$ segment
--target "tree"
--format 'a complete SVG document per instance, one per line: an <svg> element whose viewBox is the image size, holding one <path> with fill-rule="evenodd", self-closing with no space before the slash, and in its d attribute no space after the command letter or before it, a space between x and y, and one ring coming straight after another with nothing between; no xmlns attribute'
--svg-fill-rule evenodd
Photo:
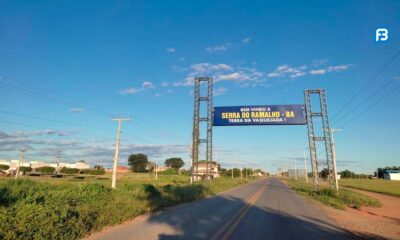
<svg viewBox="0 0 400 240"><path fill-rule="evenodd" d="M104 170L104 167L100 165L96 165L95 164L94 169L102 171L100 170Z"/></svg>
<svg viewBox="0 0 400 240"><path fill-rule="evenodd" d="M21 166L19 169L20 172L23 172L23 174L26 174L26 172L31 172L32 170L32 168L30 167Z"/></svg>
<svg viewBox="0 0 400 240"><path fill-rule="evenodd" d="M69 168L63 167L60 171L60 173L69 174L75 174L79 173L80 170L76 168Z"/></svg>
<svg viewBox="0 0 400 240"><path fill-rule="evenodd" d="M339 173L342 179L343 178L355 178L356 174L353 172L349 170L345 170L341 172L339 172Z"/></svg>
<svg viewBox="0 0 400 240"><path fill-rule="evenodd" d="M165 166L173 168L177 170L179 170L184 164L183 160L180 158L170 158L165 160Z"/></svg>
<svg viewBox="0 0 400 240"><path fill-rule="evenodd" d="M327 168L325 168L320 172L320 176L323 178L327 178L329 174L329 172Z"/></svg>
<svg viewBox="0 0 400 240"><path fill-rule="evenodd" d="M9 168L9 166L8 165L4 165L0 164L0 170L8 170Z"/></svg>
<svg viewBox="0 0 400 240"><path fill-rule="evenodd" d="M224 171L221 171L221 175L223 176L230 177L232 176L232 169L224 169ZM233 177L240 177L240 172L241 170L237 168L233 168Z"/></svg>
<svg viewBox="0 0 400 240"><path fill-rule="evenodd" d="M222 176L228 176L229 174L226 168L220 168L219 170L219 174Z"/></svg>
<svg viewBox="0 0 400 240"><path fill-rule="evenodd" d="M44 167L35 168L35 171L38 172L45 174L51 174L55 172L55 168L54 167L46 166L42 166Z"/></svg>
<svg viewBox="0 0 400 240"><path fill-rule="evenodd" d="M132 172L145 172L147 171L148 157L144 154L140 153L138 154L133 154L129 156L128 163Z"/></svg>

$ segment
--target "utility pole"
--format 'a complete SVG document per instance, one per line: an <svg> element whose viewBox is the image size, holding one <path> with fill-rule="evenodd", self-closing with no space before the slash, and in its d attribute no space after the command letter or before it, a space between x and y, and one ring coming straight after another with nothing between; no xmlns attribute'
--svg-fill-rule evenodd
<svg viewBox="0 0 400 240"><path fill-rule="evenodd" d="M118 121L117 140L117 142L115 148L115 152L113 165L112 178L112 183L111 187L114 189L116 189L116 183L117 169L119 154L120 137L122 121L130 121L130 118L122 118L118 117L120 118L112 118L113 121Z"/></svg>
<svg viewBox="0 0 400 240"><path fill-rule="evenodd" d="M189 147L189 156L191 160L191 173L190 180L190 184L193 184L194 172L193 160L192 153L193 149L193 145L191 144Z"/></svg>
<svg viewBox="0 0 400 240"><path fill-rule="evenodd" d="M338 181L337 176L336 159L335 149L334 136L333 138L334 131L340 131L343 129L339 129L329 128L331 138L331 142L332 148L331 146L332 156L333 164L334 178L336 191L340 190L339 189Z"/></svg>
<svg viewBox="0 0 400 240"><path fill-rule="evenodd" d="M155 179L158 180L158 170L157 172L158 168L158 162L156 159L155 170Z"/></svg>
<svg viewBox="0 0 400 240"><path fill-rule="evenodd" d="M292 179L292 177L291 173L289 177L289 169L291 164L289 163L286 164L286 168L287 172L286 170L287 176L288 177L291 179Z"/></svg>
<svg viewBox="0 0 400 240"><path fill-rule="evenodd" d="M56 164L57 162L56 169L56 176L58 176L59 172L59 165L61 161L61 150L59 150L58 153L57 157L57 161Z"/></svg>
<svg viewBox="0 0 400 240"><path fill-rule="evenodd" d="M28 146L25 147L19 150L20 152L20 157L17 167L15 177L15 179L17 179L19 175L19 172L21 164L22 163L24 162L24 156L25 152L29 150L30 149L32 148Z"/></svg>
<svg viewBox="0 0 400 240"><path fill-rule="evenodd" d="M295 156L293 159L294 165L295 174L294 172L295 175L295 180L297 180L297 170L296 159Z"/></svg>
<svg viewBox="0 0 400 240"><path fill-rule="evenodd" d="M306 163L306 151L309 149L306 148L303 152L304 164L305 176L307 184L308 182L308 175Z"/></svg>
<svg viewBox="0 0 400 240"><path fill-rule="evenodd" d="M242 180L243 178L243 167L240 171L241 177Z"/></svg>

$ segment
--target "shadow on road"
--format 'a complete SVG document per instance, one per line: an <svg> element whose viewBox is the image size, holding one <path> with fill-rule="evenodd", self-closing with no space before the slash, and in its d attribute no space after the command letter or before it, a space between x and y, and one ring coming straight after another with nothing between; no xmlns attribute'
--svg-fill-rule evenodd
<svg viewBox="0 0 400 240"><path fill-rule="evenodd" d="M229 237L229 239L330 239L378 239L380 237L348 232L330 223L324 222L317 218L308 217L301 215L295 216L280 212L270 208L253 205L249 209L244 217ZM226 196L218 196L206 199L192 203L188 205L170 209L152 216L148 219L148 223L167 225L175 230L178 234L170 234L162 233L158 235L158 239L211 239L233 216L232 212L238 212L247 204L242 199Z"/></svg>

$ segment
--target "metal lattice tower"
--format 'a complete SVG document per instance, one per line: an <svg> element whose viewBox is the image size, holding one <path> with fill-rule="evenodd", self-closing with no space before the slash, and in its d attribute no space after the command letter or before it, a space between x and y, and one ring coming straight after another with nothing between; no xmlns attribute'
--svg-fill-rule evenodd
<svg viewBox="0 0 400 240"><path fill-rule="evenodd" d="M199 146L202 142L206 144L206 169L205 176L208 180L211 176L212 156L212 133L213 121L212 123L213 115L213 79L210 77L195 77L194 92L194 107L193 130L192 157L192 179L196 176L196 180L198 180L199 174L198 175L199 150ZM200 139L200 122L205 122L203 121L207 122L206 137L205 139ZM207 116L204 117L200 116L200 107L202 101L206 102L207 106ZM201 82L205 82L207 85L207 96L201 96L200 85L201 87Z"/></svg>
<svg viewBox="0 0 400 240"><path fill-rule="evenodd" d="M314 190L318 190L319 186L318 164L317 153L317 147L316 142L321 141L325 142L326 161L327 166L329 173L328 177L329 183L331 188L335 188L336 174L334 168L332 152L332 141L327 109L327 104L325 90L323 89L317 89L313 90L304 90L305 105L306 119L308 131L309 145L311 163L313 174L313 178ZM314 119L317 118L321 118L322 122L322 128L323 136L315 136ZM312 110L311 97L313 94L318 95L320 101L319 102L320 107L319 112L313 112Z"/></svg>

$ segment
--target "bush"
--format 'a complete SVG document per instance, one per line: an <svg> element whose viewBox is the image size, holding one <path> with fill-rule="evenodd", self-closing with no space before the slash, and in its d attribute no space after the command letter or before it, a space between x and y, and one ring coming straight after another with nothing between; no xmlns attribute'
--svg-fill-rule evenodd
<svg viewBox="0 0 400 240"><path fill-rule="evenodd" d="M186 176L191 176L191 172L187 170L182 170L181 169L180 174Z"/></svg>
<svg viewBox="0 0 400 240"><path fill-rule="evenodd" d="M76 174L81 170L74 168L69 168L63 167L60 171L60 173L69 174Z"/></svg>
<svg viewBox="0 0 400 240"><path fill-rule="evenodd" d="M55 172L55 168L53 167L46 166L44 167L40 167L35 169L36 172L38 172L46 174L53 174Z"/></svg>
<svg viewBox="0 0 400 240"><path fill-rule="evenodd" d="M178 173L179 172L175 169L171 169L173 168L169 169L168 169L162 172L161 173L161 174L166 175L177 175Z"/></svg>
<svg viewBox="0 0 400 240"><path fill-rule="evenodd" d="M8 165L4 165L0 164L0 170L4 170L2 171L7 170L9 169L9 166Z"/></svg>
<svg viewBox="0 0 400 240"><path fill-rule="evenodd" d="M382 205L378 200L359 194L350 191L345 189L339 189L338 193L334 190L329 188L322 188L318 191L314 191L312 185L294 181L288 181L289 185L296 191L304 195L309 196L321 202L331 206L338 209L342 209L346 206L352 207L358 209L362 206L369 206L378 207Z"/></svg>
<svg viewBox="0 0 400 240"><path fill-rule="evenodd" d="M24 173L25 174L27 172L31 172L32 170L32 168L30 167L21 166L19 169L19 171Z"/></svg>
<svg viewBox="0 0 400 240"><path fill-rule="evenodd" d="M85 170L80 170L80 172L78 173L82 174L97 175L103 175L105 174L105 170L103 169L83 169Z"/></svg>
<svg viewBox="0 0 400 240"><path fill-rule="evenodd" d="M201 198L212 193L209 189L216 185L220 186L224 183L222 190L232 187L232 184L239 184L239 181L223 181L223 179L217 179L210 185L195 184L191 185L169 185L137 184L127 181L115 190L111 189L100 184L85 183L71 184L64 184L43 182L21 179L16 180L0 181L0 239L82 239L89 233L100 229L105 226L114 225L135 217L139 215L165 207ZM231 182L231 185L224 185Z"/></svg>
<svg viewBox="0 0 400 240"><path fill-rule="evenodd" d="M77 239L85 235L91 230L99 228L99 223L97 220L101 213L102 209L111 199L110 190L101 185L95 184L88 184L79 189L67 189L63 191L52 191L48 186L32 181L10 181L4 186L0 187L1 194L0 198L2 205L6 204L9 206L0 216L0 239Z"/></svg>

